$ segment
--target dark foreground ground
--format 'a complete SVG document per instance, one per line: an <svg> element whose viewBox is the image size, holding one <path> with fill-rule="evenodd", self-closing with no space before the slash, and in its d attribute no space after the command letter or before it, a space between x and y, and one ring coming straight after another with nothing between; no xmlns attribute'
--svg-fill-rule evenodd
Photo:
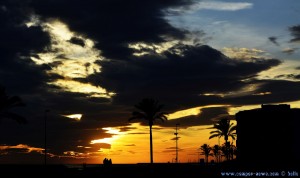
<svg viewBox="0 0 300 178"><path fill-rule="evenodd" d="M271 167L267 165L246 165L242 166L236 163L229 163L217 165L206 165L183 163L167 163L165 164L114 164L109 166L99 165L82 165L75 168L68 167L64 165L49 165L45 167L44 165L0 165L1 178L3 174L6 177L52 177L56 178L61 177L65 178L68 177L105 177L103 178L112 177L122 177L126 178L147 177L181 177L185 178L200 177L213 177L220 176L227 177L240 176L244 177L253 176L299 176L299 166L288 166Z"/></svg>

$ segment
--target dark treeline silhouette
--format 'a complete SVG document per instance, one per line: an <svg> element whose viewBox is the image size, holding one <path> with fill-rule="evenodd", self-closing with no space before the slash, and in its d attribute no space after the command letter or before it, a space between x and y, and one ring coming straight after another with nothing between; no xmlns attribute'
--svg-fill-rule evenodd
<svg viewBox="0 0 300 178"><path fill-rule="evenodd" d="M4 87L0 86L0 121L3 119L11 119L16 121L19 123L23 124L27 123L27 119L11 111L13 108L18 107L25 106L25 105L22 100L19 96L9 96L7 95Z"/></svg>
<svg viewBox="0 0 300 178"><path fill-rule="evenodd" d="M205 157L205 161L207 165L208 163L208 157L213 155L210 153L212 149L208 144L203 144L200 148L201 152L202 150L201 155L204 155Z"/></svg>
<svg viewBox="0 0 300 178"><path fill-rule="evenodd" d="M235 159L233 158L237 156L236 155L237 147L231 143L229 147L228 147L225 143L221 145L223 146L215 145L212 148L210 145L206 144L201 145L201 147L199 148L202 152L200 154L205 156L205 162L207 166L209 163L208 159L209 159L210 156L214 156L215 159L210 162L217 163L221 163L222 161L222 157L225 157L226 161L233 160Z"/></svg>
<svg viewBox="0 0 300 178"><path fill-rule="evenodd" d="M211 150L212 150L213 155L215 158L215 162L218 163L221 161L221 157L222 155L221 150L221 146L217 145L214 145Z"/></svg>
<svg viewBox="0 0 300 178"><path fill-rule="evenodd" d="M129 120L129 121L134 120L144 120L148 121L148 123L150 131L150 162L153 163L153 152L152 133L152 127L154 123L155 120L161 120L163 123L166 119L167 121L167 114L166 112L162 112L164 105L160 104L157 100L150 98L143 98L139 103L135 105L135 108L139 110L140 111L136 111L132 112L132 116Z"/></svg>

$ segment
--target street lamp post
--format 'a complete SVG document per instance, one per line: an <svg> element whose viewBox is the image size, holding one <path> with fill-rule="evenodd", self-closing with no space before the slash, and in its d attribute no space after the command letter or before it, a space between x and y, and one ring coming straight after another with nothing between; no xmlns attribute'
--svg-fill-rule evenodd
<svg viewBox="0 0 300 178"><path fill-rule="evenodd" d="M176 141L176 159L175 160L177 164L178 162L178 125L179 125L177 122L176 127L176 132L173 134L177 137L175 139Z"/></svg>
<svg viewBox="0 0 300 178"><path fill-rule="evenodd" d="M47 114L49 111L47 108L44 113L44 138L45 136L44 141L45 141L44 146L44 150L45 148L44 153L44 163L46 167L47 163Z"/></svg>

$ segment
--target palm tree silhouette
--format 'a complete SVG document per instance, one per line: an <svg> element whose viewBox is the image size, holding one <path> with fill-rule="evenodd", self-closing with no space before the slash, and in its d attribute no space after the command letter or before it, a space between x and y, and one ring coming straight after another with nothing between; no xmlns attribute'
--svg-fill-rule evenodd
<svg viewBox="0 0 300 178"><path fill-rule="evenodd" d="M221 119L221 120L214 124L214 126L210 129L217 129L209 133L212 134L209 138L210 139L216 137L224 137L225 143L227 143L229 137L232 137L233 140L235 140L236 132L233 131L236 131L236 124L235 126L232 122L231 124L229 119Z"/></svg>
<svg viewBox="0 0 300 178"><path fill-rule="evenodd" d="M149 125L150 131L150 162L153 163L153 152L152 133L152 127L154 123L155 120L161 120L163 123L166 119L167 121L167 113L161 111L163 107L163 105L161 104L156 100L149 98L144 98L137 104L134 106L140 111L136 111L132 112L132 116L129 120L129 121L137 119L140 119L147 120Z"/></svg>
<svg viewBox="0 0 300 178"><path fill-rule="evenodd" d="M214 145L212 148L213 155L215 158L217 163L221 162L220 161L221 151L221 146L217 145Z"/></svg>
<svg viewBox="0 0 300 178"><path fill-rule="evenodd" d="M19 123L23 124L27 123L27 120L23 117L10 111L12 108L21 106L25 106L20 97L16 96L9 97L6 93L5 88L0 86L0 120L3 119L11 119L16 121Z"/></svg>
<svg viewBox="0 0 300 178"><path fill-rule="evenodd" d="M207 165L208 163L208 157L213 155L210 153L212 149L208 144L203 144L200 148L201 152L202 150L201 155L205 155L205 161Z"/></svg>
<svg viewBox="0 0 300 178"><path fill-rule="evenodd" d="M232 161L234 159L234 155L235 157L237 152L237 148L235 145L234 146L232 142L230 145L229 152L229 156Z"/></svg>
<svg viewBox="0 0 300 178"><path fill-rule="evenodd" d="M221 147L222 157L223 155L226 159L227 160L231 159L230 158L230 150L229 152L230 148L231 147L229 147L225 144L224 143Z"/></svg>
<svg viewBox="0 0 300 178"><path fill-rule="evenodd" d="M225 141L225 145L228 150L226 151L228 151L230 147L230 143L228 142L228 138L230 137L234 140L235 140L236 134L236 124L235 126L232 122L231 124L229 119L221 119L221 120L214 124L214 126L210 129L217 129L215 130L210 132L211 136L210 135L209 139L216 137L220 137L219 138L223 136ZM229 160L229 157L227 153L226 159Z"/></svg>

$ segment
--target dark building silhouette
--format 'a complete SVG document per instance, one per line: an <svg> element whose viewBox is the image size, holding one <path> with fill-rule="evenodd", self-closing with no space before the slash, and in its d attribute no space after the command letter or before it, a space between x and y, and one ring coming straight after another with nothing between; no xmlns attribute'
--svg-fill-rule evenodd
<svg viewBox="0 0 300 178"><path fill-rule="evenodd" d="M281 104L279 105L262 105L261 108L249 110L241 111L236 114L237 126L237 159L239 162L251 165L287 166L297 164L298 166L300 159L300 109L291 109L289 105Z"/></svg>

